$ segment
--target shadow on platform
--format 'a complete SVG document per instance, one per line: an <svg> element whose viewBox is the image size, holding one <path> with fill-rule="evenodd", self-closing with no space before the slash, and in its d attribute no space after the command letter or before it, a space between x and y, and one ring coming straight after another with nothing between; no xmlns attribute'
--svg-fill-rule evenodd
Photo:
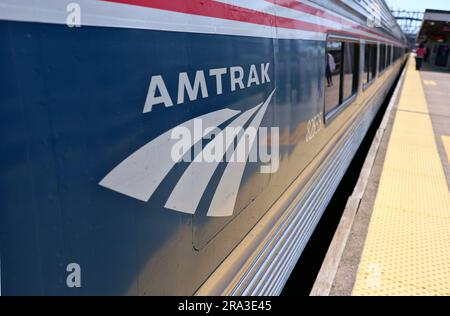
<svg viewBox="0 0 450 316"><path fill-rule="evenodd" d="M428 62L424 62L422 67L420 71L423 72L433 72L446 73L450 73L450 69L446 67L437 66L429 63Z"/></svg>

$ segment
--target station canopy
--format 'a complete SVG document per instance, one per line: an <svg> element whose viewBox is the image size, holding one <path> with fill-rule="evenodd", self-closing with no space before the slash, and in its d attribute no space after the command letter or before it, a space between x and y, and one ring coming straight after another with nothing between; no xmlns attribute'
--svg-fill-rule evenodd
<svg viewBox="0 0 450 316"><path fill-rule="evenodd" d="M426 42L448 43L450 36L450 11L434 10L426 9L423 20L417 39L419 43Z"/></svg>
<svg viewBox="0 0 450 316"><path fill-rule="evenodd" d="M442 67L446 69L450 69L450 11L432 10L427 9L424 14L424 16L420 30L416 39L418 44L423 44L427 50L424 61L428 64L433 66Z"/></svg>

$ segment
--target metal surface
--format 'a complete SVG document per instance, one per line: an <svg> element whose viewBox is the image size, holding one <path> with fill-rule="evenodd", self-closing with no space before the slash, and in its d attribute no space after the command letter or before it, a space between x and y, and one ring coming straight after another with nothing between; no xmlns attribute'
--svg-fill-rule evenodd
<svg viewBox="0 0 450 316"><path fill-rule="evenodd" d="M2 294L122 295L180 294L189 295L195 293L265 217L277 202L281 206L269 216L273 219L285 218L288 213L304 220L301 226L292 226L287 240L293 244L280 245L284 258L282 262L268 261L267 284L255 284L254 293L277 293L314 228L327 201L396 71L395 66L350 104L311 140L306 141L307 122L323 111L325 39L330 29L360 37L402 44L401 35L370 30L358 22L354 12L347 12L345 20L325 7L321 11L333 17L328 19L265 1L234 1L243 7L210 0L206 11L203 2L159 1L139 3L132 1L79 1L82 8L82 28L71 28L65 25L67 14L65 6L70 1L48 0L39 2L0 0L0 40L7 49L0 51L1 84L0 99L3 114L0 119L0 135L4 153L0 159L0 229ZM165 144L165 133L196 118L227 112L214 123L224 128L235 116L220 124L227 116L245 112L270 99L261 127L280 127L280 166L276 174L259 173L261 163L248 162L242 175L231 217L210 217L207 212L227 164L221 162L214 172L193 215L166 207L166 201L190 164L183 162L172 165L165 146L154 148L154 144ZM258 75L263 76L261 65L269 64L266 81L233 89L230 75L232 67L242 67L246 84L252 64L258 66ZM365 113L361 129L355 130L339 160L327 158L359 113ZM205 88L194 97L180 97L180 78L197 78L198 72L206 74ZM66 283L67 267L72 262L81 266L81 287L69 288ZM160 97L151 88L153 79L160 77L164 84L165 101L149 105L150 100ZM107 176L126 160L137 155L141 164L131 163L110 182ZM221 94L215 79L208 75L211 69L226 69ZM297 215L286 211L291 201L302 198L306 206ZM322 169L324 186L311 187L320 181L312 176L321 163L328 167ZM254 248L244 248L236 265L246 264ZM160 162L146 165L145 155ZM311 196L298 196L298 192L313 192ZM255 248L264 245L260 239L255 239ZM262 229L273 230L275 221ZM238 272L230 270L226 276L236 276ZM281 202L280 195L292 193ZM141 169L130 172L130 165Z"/></svg>
<svg viewBox="0 0 450 316"><path fill-rule="evenodd" d="M391 75L381 84L379 80L371 92L379 91L377 94L365 101L364 110L349 122L344 133L332 140L331 152L325 151L320 155L324 160L322 164L316 164L322 159L318 157L311 168L313 176L302 176L301 178L312 179L307 183L303 183L298 179L290 186L293 187L280 197L279 201L288 200L295 195L295 199L286 206L275 205L249 234L242 243L216 271L197 293L199 295L275 295L279 294L322 214L361 141L385 95L389 89L400 66L400 62L386 71ZM246 256L249 258L237 267L237 263ZM283 215L276 216L277 212ZM296 188L301 188L295 193ZM242 258L240 260L232 257Z"/></svg>

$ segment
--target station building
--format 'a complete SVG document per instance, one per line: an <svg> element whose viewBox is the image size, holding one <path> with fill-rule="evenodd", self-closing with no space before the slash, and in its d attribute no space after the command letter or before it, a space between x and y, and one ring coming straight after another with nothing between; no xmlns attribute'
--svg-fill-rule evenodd
<svg viewBox="0 0 450 316"><path fill-rule="evenodd" d="M450 68L450 48L450 11L436 10L426 9L423 20L417 39L418 44L424 44L428 51L429 52L425 59L425 61L432 65L440 67Z"/></svg>

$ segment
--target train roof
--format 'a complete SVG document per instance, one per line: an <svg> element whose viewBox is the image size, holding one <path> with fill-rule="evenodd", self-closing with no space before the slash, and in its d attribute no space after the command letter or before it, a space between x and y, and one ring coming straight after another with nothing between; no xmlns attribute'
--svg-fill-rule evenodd
<svg viewBox="0 0 450 316"><path fill-rule="evenodd" d="M376 16L380 21L380 25L376 26L377 31L389 36L396 38L402 45L407 43L406 37L389 8L384 0L342 0L338 1L334 0L311 0L311 2L315 3L350 19L351 19L360 24L367 24L367 23L371 17Z"/></svg>

